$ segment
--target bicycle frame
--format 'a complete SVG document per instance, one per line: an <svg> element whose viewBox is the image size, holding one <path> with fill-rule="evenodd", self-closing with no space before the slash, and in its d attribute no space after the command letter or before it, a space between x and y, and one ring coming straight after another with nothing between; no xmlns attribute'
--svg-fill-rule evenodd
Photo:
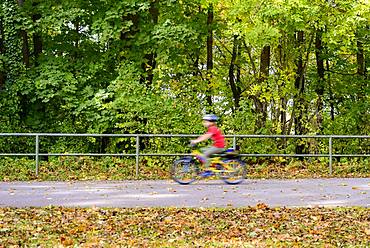
<svg viewBox="0 0 370 248"><path fill-rule="evenodd" d="M172 165L171 170L171 175L173 180L181 184L189 184L195 181L199 176L203 178L214 176L218 177L228 184L238 184L242 182L245 177L246 173L246 167L244 162L240 160L237 154L232 152L228 150L224 153L220 154L215 154L209 158L210 162L210 166L204 169L206 161L199 150L193 150L190 156L183 157L175 160Z"/></svg>
<svg viewBox="0 0 370 248"><path fill-rule="evenodd" d="M232 172L233 170L229 164L224 162L225 159L228 159L217 155L213 157L208 158L210 159L210 165L207 169L215 173L220 172ZM192 154L192 157L196 160L202 165L202 169L204 169L204 167L205 161L201 161L205 158L202 157L203 154L198 150L193 150L191 154ZM218 163L219 164L223 166L222 170L218 169L217 168Z"/></svg>

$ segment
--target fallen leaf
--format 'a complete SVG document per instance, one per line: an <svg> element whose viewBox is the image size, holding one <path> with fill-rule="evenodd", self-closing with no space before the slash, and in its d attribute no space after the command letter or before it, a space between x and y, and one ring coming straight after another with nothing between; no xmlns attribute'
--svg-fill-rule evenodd
<svg viewBox="0 0 370 248"><path fill-rule="evenodd" d="M168 188L168 191L171 192L178 192L176 190L172 188Z"/></svg>
<svg viewBox="0 0 370 248"><path fill-rule="evenodd" d="M65 246L69 246L73 245L73 240L71 238L67 237L61 236L60 240L61 244Z"/></svg>
<svg viewBox="0 0 370 248"><path fill-rule="evenodd" d="M257 209L268 209L268 206L264 203L258 203L256 206Z"/></svg>

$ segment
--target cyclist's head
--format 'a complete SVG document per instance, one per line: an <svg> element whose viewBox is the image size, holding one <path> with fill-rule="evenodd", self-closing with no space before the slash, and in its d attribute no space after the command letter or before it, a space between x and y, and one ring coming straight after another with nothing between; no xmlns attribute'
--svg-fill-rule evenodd
<svg viewBox="0 0 370 248"><path fill-rule="evenodd" d="M217 122L218 118L216 115L212 114L208 114L204 115L202 119L205 121L207 121L215 123Z"/></svg>

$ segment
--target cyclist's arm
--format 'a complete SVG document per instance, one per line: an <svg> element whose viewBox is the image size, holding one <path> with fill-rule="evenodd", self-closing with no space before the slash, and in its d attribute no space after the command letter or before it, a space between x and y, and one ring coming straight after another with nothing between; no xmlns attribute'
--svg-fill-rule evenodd
<svg viewBox="0 0 370 248"><path fill-rule="evenodd" d="M196 139L191 141L193 144L199 143L203 141L207 140L212 137L212 134L210 133L206 133L200 136Z"/></svg>

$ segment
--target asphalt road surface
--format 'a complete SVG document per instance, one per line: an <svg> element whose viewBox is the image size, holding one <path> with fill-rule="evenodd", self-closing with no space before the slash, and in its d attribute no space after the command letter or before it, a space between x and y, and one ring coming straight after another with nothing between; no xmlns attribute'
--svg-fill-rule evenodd
<svg viewBox="0 0 370 248"><path fill-rule="evenodd" d="M0 207L37 207L48 206L85 207L234 207L255 206L261 202L271 207L279 207L354 206L370 207L370 178L336 178L334 179L310 179L288 180L254 180L248 179L239 185L226 185L222 181L206 180L198 181L190 185L181 185L169 180L143 181L88 181L66 182L0 182Z"/></svg>

